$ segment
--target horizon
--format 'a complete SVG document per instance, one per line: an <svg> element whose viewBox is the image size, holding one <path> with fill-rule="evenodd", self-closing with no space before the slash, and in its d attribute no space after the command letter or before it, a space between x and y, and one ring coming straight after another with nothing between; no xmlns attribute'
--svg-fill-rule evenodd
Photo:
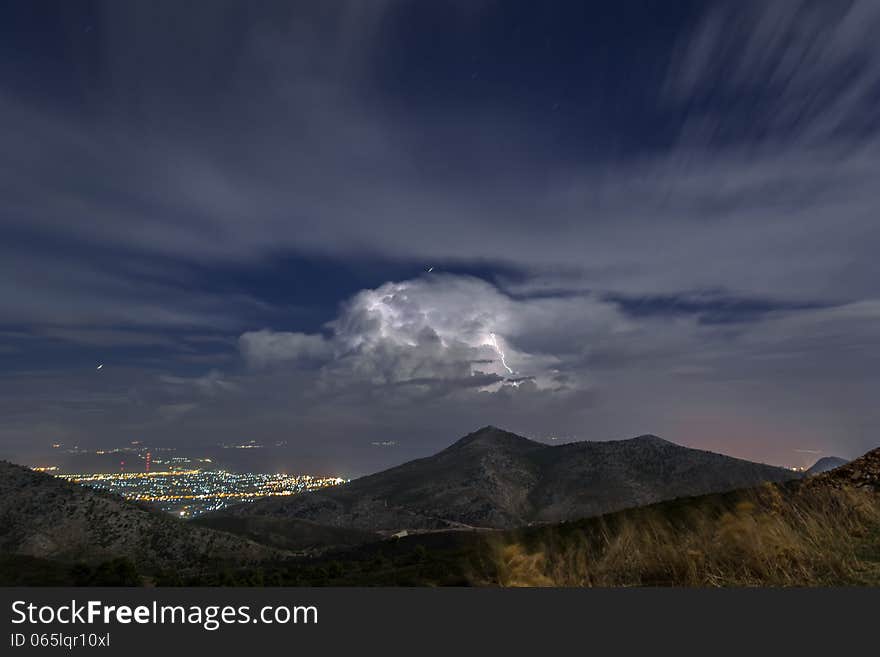
<svg viewBox="0 0 880 657"><path fill-rule="evenodd" d="M880 165L880 131L873 102L880 75L880 7L867 1L827 7L803 2L783 11L760 2L561 4L450 2L427 7L393 0L380 3L214 3L210 6L8 3L0 11L0 121L5 139L0 161L0 457L21 463L51 456L54 443L90 450L140 443L200 455L217 452L237 467L336 473L371 473L436 452L488 420L539 440L592 441L652 433L681 445L784 467L831 456L850 458L876 448L880 413L880 293L877 286L876 171Z"/></svg>
<svg viewBox="0 0 880 657"><path fill-rule="evenodd" d="M340 477L347 482L379 473L413 461L431 457L476 435L489 431L498 432L551 448L580 443L626 442L645 438L656 439L677 447L708 452L732 458L794 471L804 471L826 459L840 459L847 462L854 460L877 448L872 448L854 456L842 456L838 454L828 454L814 455L802 462L776 463L747 459L723 452L685 445L655 434L645 433L624 438L610 438L601 440L583 439L557 440L551 437L539 438L521 435L495 425L485 425L427 453L391 463L376 470L357 472L345 472L326 470L308 471L294 467L273 467L269 464L277 462L274 457L256 459L256 463L266 464L265 467L241 467L233 460L225 460L215 456L211 459L199 458L194 451L187 457L182 456L183 452L170 452L183 459L186 463L169 466L167 461L153 458L154 471L144 470L144 465L136 461L122 462L126 469L119 470L115 457L103 458L108 455L102 449L96 453L104 456L100 459L95 458L95 452L84 450L73 459L67 458L44 459L29 463L7 462L54 476L68 477L74 475L142 475L149 473L154 475L165 474L176 471L195 472L230 472L295 476L310 475L320 477ZM140 444L127 449L141 459L156 448ZM156 466L170 469L166 471L155 471ZM104 468L93 465L100 462L106 464ZM79 469L70 463L81 463ZM211 452L200 452L203 457Z"/></svg>
<svg viewBox="0 0 880 657"><path fill-rule="evenodd" d="M475 461L470 448L476 444L480 454L496 455L490 458L480 457L480 463L498 461L498 453L517 460L557 447L564 463L583 464L595 459L583 459L584 451L564 449L573 445L603 445L627 443L626 449L637 448L650 461L644 449L660 444L673 450L660 460L672 463L694 458L721 457L726 469L733 473L737 467L773 468L779 476L794 478L811 475L811 471L804 467L774 466L739 459L722 454L689 448L649 433L625 439L605 441L540 442L492 425L486 425L468 433L434 454L395 465L386 470L349 476L332 473L234 471L211 459L183 457L180 453L160 452L151 460L152 446L139 444L125 448L126 460L119 465L129 468L105 473L100 468L72 470L67 468L27 466L0 460L9 466L59 479L70 484L103 491L127 500L165 512L178 519L213 518L233 508L240 511L249 504L313 492L320 495L322 491L351 483L368 485L383 476L393 478L401 469L424 468L430 463L445 463L448 458L458 459L459 465ZM814 467L828 459L838 460L832 467L852 462L838 457L822 457L815 462ZM702 463L708 471L717 473L718 462ZM132 456L145 460L143 471L136 461L132 463ZM513 443L533 445L524 451ZM609 454L620 453L615 445ZM767 469L762 476L773 477ZM542 456L538 462L548 462Z"/></svg>

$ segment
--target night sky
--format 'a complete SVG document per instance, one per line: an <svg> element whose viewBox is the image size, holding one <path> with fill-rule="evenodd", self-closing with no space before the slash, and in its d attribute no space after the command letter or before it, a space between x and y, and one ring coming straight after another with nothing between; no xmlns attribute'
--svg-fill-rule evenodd
<svg viewBox="0 0 880 657"><path fill-rule="evenodd" d="M105 447L134 441L195 449L232 441L288 441L283 460L298 469L360 474L432 452L489 423L542 440L607 440L652 433L681 444L777 464L808 465L822 454L854 457L880 444L880 265L880 125L880 4L772 2L352 2L4 2L0 20L0 457L27 463L54 442Z"/></svg>

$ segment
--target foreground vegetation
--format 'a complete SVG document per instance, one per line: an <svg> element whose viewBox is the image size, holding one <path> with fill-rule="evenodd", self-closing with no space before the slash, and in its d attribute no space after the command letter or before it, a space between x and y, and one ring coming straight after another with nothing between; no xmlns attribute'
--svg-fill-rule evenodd
<svg viewBox="0 0 880 657"><path fill-rule="evenodd" d="M670 502L571 524L492 539L492 569L474 573L479 582L507 586L791 586L880 585L880 496L873 492L854 488L767 485L758 489Z"/></svg>

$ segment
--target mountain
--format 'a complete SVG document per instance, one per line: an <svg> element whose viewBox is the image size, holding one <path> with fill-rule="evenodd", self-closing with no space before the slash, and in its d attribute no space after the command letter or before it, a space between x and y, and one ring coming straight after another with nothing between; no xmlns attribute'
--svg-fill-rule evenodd
<svg viewBox="0 0 880 657"><path fill-rule="evenodd" d="M277 551L233 535L191 525L162 512L146 508L117 496L75 484L0 460L0 556L68 563L79 562L95 564L107 560L122 559L135 565L139 573L148 573L167 569L182 573L197 571L201 564L244 563L278 556Z"/></svg>
<svg viewBox="0 0 880 657"><path fill-rule="evenodd" d="M688 586L692 587L747 586L880 586L880 448L850 463L816 476L691 497L683 497L570 522L534 525L510 530L414 533L398 540L372 543L344 552L322 554L300 563L293 576L282 574L282 582L304 585L374 586L378 585L601 586Z"/></svg>
<svg viewBox="0 0 880 657"><path fill-rule="evenodd" d="M822 473L847 464L850 461L839 457L829 456L818 459L806 472L807 475L813 475Z"/></svg>
<svg viewBox="0 0 880 657"><path fill-rule="evenodd" d="M792 471L680 446L651 435L626 440L603 442L582 442L550 446L489 426L468 435L441 452L351 482L339 487L282 498L262 501L225 510L228 515L299 518L324 525L373 531L422 530L460 528L509 528L536 523L561 522L669 499L746 487L769 481L778 482L798 477Z"/></svg>

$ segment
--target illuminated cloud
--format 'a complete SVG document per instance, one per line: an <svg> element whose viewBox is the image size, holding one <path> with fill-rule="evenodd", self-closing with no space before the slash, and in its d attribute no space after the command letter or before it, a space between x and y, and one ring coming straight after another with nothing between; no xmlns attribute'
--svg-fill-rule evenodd
<svg viewBox="0 0 880 657"><path fill-rule="evenodd" d="M491 376L478 387L497 389L498 385L518 385L530 380L538 389L580 387L587 383L581 377L563 376L563 371L573 369L565 362L568 354L576 364L590 349L590 340L610 332L625 331L629 324L613 305L588 296L574 298L514 299L484 280L466 276L441 275L385 284L375 289L361 291L343 305L339 317L327 324L329 336L264 330L244 333L240 339L240 351L248 363L262 367L284 364L296 366L321 360L319 383L328 387L340 387L359 380L379 385L409 382L466 382L469 377Z"/></svg>

